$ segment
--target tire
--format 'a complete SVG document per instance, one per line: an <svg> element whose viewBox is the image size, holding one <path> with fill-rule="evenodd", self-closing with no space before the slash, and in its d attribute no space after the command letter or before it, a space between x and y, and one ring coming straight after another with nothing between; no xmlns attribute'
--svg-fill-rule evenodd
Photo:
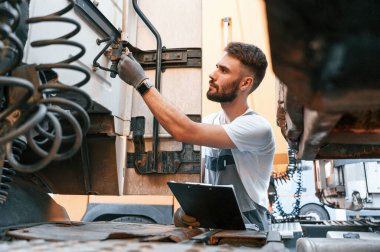
<svg viewBox="0 0 380 252"><path fill-rule="evenodd" d="M104 215L99 216L93 221L109 221L118 222L137 223L152 224L156 224L156 222L152 219L146 216L130 215L109 214L106 214Z"/></svg>
<svg viewBox="0 0 380 252"><path fill-rule="evenodd" d="M303 206L300 210L300 215L308 216L309 217L313 220L319 221L320 220L330 220L330 218L329 214L322 205L315 204L311 203L313 204L308 204Z"/></svg>
<svg viewBox="0 0 380 252"><path fill-rule="evenodd" d="M119 222L136 223L153 224L157 224L153 220L147 217L143 216L124 216L115 219L112 221Z"/></svg>

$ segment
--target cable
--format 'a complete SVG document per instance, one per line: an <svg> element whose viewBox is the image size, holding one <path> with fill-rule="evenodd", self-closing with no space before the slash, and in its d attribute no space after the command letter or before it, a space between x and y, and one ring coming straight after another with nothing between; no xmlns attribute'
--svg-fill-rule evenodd
<svg viewBox="0 0 380 252"><path fill-rule="evenodd" d="M292 221L299 217L300 209L300 205L302 190L302 166L299 165L299 161L297 161L295 151L289 147L288 151L289 157L289 163L286 172L277 176L272 175L274 179L277 183L280 181L284 181L286 182L293 178L295 173L297 175L297 179L293 181L297 182L297 187L294 196L295 201L293 204L293 208L290 213L286 213L279 198L275 185L273 188L274 192L273 193L275 208L275 213L278 213L283 219L283 221ZM277 218L271 218L275 220Z"/></svg>

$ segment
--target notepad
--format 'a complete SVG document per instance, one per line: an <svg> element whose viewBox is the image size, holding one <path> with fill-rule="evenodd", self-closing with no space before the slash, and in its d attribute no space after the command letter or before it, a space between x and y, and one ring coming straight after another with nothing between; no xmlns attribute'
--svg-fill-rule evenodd
<svg viewBox="0 0 380 252"><path fill-rule="evenodd" d="M185 213L196 218L204 228L238 230L245 230L245 226L236 197L234 189L232 185L215 185L196 183L181 183L172 181L167 183L169 187Z"/></svg>

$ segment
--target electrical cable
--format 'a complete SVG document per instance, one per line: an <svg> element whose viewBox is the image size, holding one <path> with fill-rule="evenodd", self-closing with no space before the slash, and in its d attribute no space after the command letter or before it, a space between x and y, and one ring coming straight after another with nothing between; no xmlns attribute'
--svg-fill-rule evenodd
<svg viewBox="0 0 380 252"><path fill-rule="evenodd" d="M295 202L293 204L293 209L288 213L286 213L283 207L279 197L275 185L273 188L274 192L273 193L275 209L274 213L278 213L282 217L283 221L287 222L292 221L299 217L300 209L300 205L302 190L302 166L300 166L300 162L296 160L296 155L295 150L289 148L288 151L289 159L289 163L286 172L276 177L276 176L273 177L276 182L283 181L287 182L291 179L293 179L295 174L297 174L297 179L293 181L295 181L297 185L294 195ZM274 217L271 219L276 220Z"/></svg>

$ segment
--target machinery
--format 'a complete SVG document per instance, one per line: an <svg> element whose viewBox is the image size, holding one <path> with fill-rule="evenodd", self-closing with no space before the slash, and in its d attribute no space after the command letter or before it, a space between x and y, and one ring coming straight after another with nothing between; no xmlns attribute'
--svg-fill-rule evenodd
<svg viewBox="0 0 380 252"><path fill-rule="evenodd" d="M341 2L313 1L287 1L267 0L266 5L273 69L278 79L276 84L278 101L277 114L277 123L295 156L296 160L311 160L314 164L316 195L322 204L334 208L347 209L352 217L357 223L310 221L303 221L304 236L315 237L325 237L329 231L348 232L363 229L367 231L377 224L377 220L369 212L361 216L362 211L378 209L378 200L379 138L379 91L380 77L377 70L380 65L377 55L380 49L379 25L380 20L376 12L380 10L380 4L375 1L360 2L356 1ZM302 249L311 249L314 243L317 252L335 248L334 241L310 240L302 240Z"/></svg>
<svg viewBox="0 0 380 252"><path fill-rule="evenodd" d="M299 3L295 1L284 3L275 1L267 1L268 22L274 71L278 78L278 123L290 147L297 150L297 159L309 160L326 159L378 158L379 133L379 74L376 70L380 63L376 56L379 49L378 25L379 17L375 13L379 8L377 1L369 1L364 4L358 1L331 4L326 2L310 1Z"/></svg>
<svg viewBox="0 0 380 252"><path fill-rule="evenodd" d="M278 124L291 149L295 150L297 160L315 160L316 184L320 199L326 202L325 196L335 192L335 196L343 201L331 204L339 208L347 208L351 199L353 177L365 185L376 184L370 180L376 175L379 150L379 74L377 70L380 60L375 56L379 49L379 17L373 12L380 8L377 2L369 1L364 4L358 1L347 3L328 3L313 1L298 3L294 1L283 3L279 1L267 1L268 24L274 72L278 78L277 83L278 103L277 118ZM371 209L377 205L368 202ZM352 163L358 163L354 169ZM365 176L366 172L374 176Z"/></svg>
<svg viewBox="0 0 380 252"><path fill-rule="evenodd" d="M67 212L47 194L86 195L89 203L82 222L115 220L129 222L170 224L175 202L166 184L169 180L200 182L200 147L174 141L153 117L137 93L117 77L117 65L121 55L129 50L139 61L158 90L195 121L200 121L202 113L202 6L202 0L183 1L169 0L154 2L146 0L115 1L61 0L47 4L42 0L0 0L0 230L5 231L14 226L35 223L70 220ZM316 178L317 195L323 203L333 207L354 210L380 208L378 178L380 151L380 100L379 77L380 26L380 4L376 1L293 1L265 0L273 72L277 75L277 123L290 149L287 169L278 179L300 174L299 163L303 160L313 161ZM303 223L304 236L324 237L329 230L365 231L378 229L375 223L343 224L338 227L325 223L311 221ZM124 203L89 200L104 195L119 195ZM225 18L221 21L226 27L224 37L228 41L231 19ZM299 215L300 208L291 213L291 217Z"/></svg>
<svg viewBox="0 0 380 252"><path fill-rule="evenodd" d="M186 32L190 28L188 23L178 23L171 28L178 31L179 36L161 35L141 10L140 4L148 11L155 7L146 2L128 1L105 1L98 3L86 0L70 1L65 0L46 6L44 1L31 1L1 1L1 22L3 30L1 51L2 55L1 68L2 97L1 134L3 168L1 168L1 206L2 226L52 220L49 213L39 214L41 202L34 202L27 194L12 195L18 186L18 181L12 181L11 176L31 184L50 200L46 208L52 203L46 193L70 195L141 195L136 205L133 196L126 199L129 204L107 204L107 208L95 203L88 206L85 221L116 219L122 217L141 222L158 223L172 223L174 200L165 184L170 180L199 182L200 164L200 147L175 142L167 132L160 127L140 98L130 87L117 78L117 64L121 54L129 50L143 66L158 90L162 90L164 96L175 97L174 102L194 120L200 120L201 74L201 60L200 37ZM23 216L19 214L14 202L15 198L31 202L30 214ZM192 27L200 22L200 0L197 5L192 4L192 12L187 15ZM160 28L168 22L160 17L156 23ZM160 199L157 204L149 203L149 195ZM172 19L184 18L185 13L178 13ZM188 86L189 81L199 86ZM143 196L148 200L141 204ZM67 219L67 215L61 217L57 219Z"/></svg>

